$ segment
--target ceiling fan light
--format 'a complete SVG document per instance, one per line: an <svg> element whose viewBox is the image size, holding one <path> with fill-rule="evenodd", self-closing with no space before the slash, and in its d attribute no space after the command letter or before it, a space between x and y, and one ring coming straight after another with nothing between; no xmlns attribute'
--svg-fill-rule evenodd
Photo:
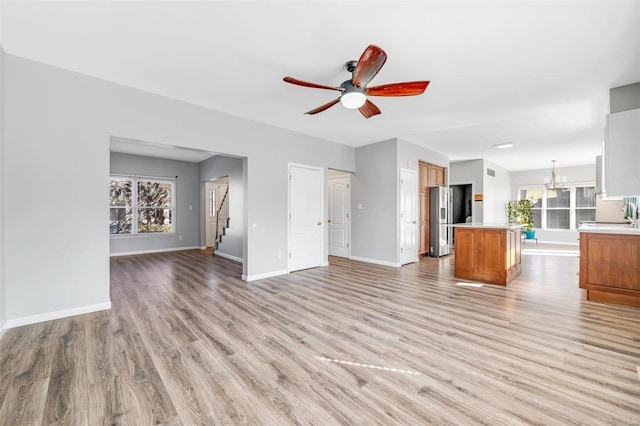
<svg viewBox="0 0 640 426"><path fill-rule="evenodd" d="M365 104L366 100L366 95L361 92L354 91L345 93L340 97L340 101L345 108L352 109L357 109L361 107Z"/></svg>

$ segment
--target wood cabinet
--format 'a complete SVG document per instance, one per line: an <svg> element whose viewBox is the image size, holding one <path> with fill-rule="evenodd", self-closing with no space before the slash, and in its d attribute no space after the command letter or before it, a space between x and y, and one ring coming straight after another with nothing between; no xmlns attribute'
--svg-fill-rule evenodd
<svg viewBox="0 0 640 426"><path fill-rule="evenodd" d="M439 166L423 162L419 162L419 192L420 204L419 239L420 245L419 254L422 255L429 253L429 187L438 186L445 186L445 168Z"/></svg>
<svg viewBox="0 0 640 426"><path fill-rule="evenodd" d="M496 284L506 285L521 273L521 241L519 229L486 228L478 227L455 227L455 239L456 243L455 254L455 277L462 278Z"/></svg>
<svg viewBox="0 0 640 426"><path fill-rule="evenodd" d="M640 235L610 234L590 232L580 232L580 263L579 286L587 290L587 300L600 301L625 305L629 306L640 307Z"/></svg>

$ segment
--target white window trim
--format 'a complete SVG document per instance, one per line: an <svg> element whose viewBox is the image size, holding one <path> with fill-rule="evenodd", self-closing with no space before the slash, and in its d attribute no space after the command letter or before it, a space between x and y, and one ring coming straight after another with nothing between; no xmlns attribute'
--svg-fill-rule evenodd
<svg viewBox="0 0 640 426"><path fill-rule="evenodd" d="M586 182L579 182L567 183L564 187L570 191L570 204L569 208L570 220L570 225L569 229L549 228L547 226L547 210L567 210L567 207L551 208L547 207L547 190L544 184L526 185L519 185L516 187L517 191L517 199L521 200L521 190L526 189L542 189L541 209L535 208L534 210L540 212L540 219L541 228L536 228L546 231L556 232L557 231L573 231L577 230L578 225L576 222L576 210L584 210L595 209L595 207L576 207L576 188L583 187L595 186L595 182L588 181Z"/></svg>
<svg viewBox="0 0 640 426"><path fill-rule="evenodd" d="M121 174L111 173L110 178L126 180L132 180L132 232L120 234L109 234L111 238L151 237L166 236L176 236L177 217L176 200L176 178L171 178L154 176ZM145 180L171 183L171 208L172 228L171 232L138 232L138 180ZM124 208L121 206L109 206L109 209L116 208Z"/></svg>

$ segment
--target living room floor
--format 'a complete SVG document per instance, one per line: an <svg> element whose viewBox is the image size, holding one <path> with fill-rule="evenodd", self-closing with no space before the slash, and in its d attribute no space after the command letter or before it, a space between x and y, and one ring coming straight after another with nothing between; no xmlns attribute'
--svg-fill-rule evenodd
<svg viewBox="0 0 640 426"><path fill-rule="evenodd" d="M10 329L0 341L0 420L11 425L54 424L185 424L404 424L636 424L640 422L640 309L586 301L577 281L578 260L575 245L566 247L528 244L523 245L523 273L506 287L459 281L453 277L453 256L425 259L398 269L331 257L329 266L247 283L240 280L241 264L197 250L111 258L111 310Z"/></svg>

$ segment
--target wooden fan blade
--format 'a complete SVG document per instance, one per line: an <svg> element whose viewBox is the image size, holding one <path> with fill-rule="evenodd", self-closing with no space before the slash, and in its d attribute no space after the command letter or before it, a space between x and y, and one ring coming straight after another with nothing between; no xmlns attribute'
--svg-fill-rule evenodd
<svg viewBox="0 0 640 426"><path fill-rule="evenodd" d="M363 106L358 109L365 118L369 118L376 115L381 114L381 112L379 108L374 104L371 101L367 100Z"/></svg>
<svg viewBox="0 0 640 426"><path fill-rule="evenodd" d="M352 81L353 85L359 88L363 87L372 80L382 67L386 61L387 57L386 53L379 47L374 45L370 45L365 50L358 61L355 69L353 73L353 77Z"/></svg>
<svg viewBox="0 0 640 426"><path fill-rule="evenodd" d="M305 87L325 89L341 91L343 91L346 89L339 87L335 87L317 84L303 81L290 77L286 77L282 80L288 83Z"/></svg>
<svg viewBox="0 0 640 426"><path fill-rule="evenodd" d="M313 115L323 111L331 107L336 104L340 101L340 98L338 98L325 104L321 106L307 112L305 114Z"/></svg>
<svg viewBox="0 0 640 426"><path fill-rule="evenodd" d="M391 97L400 96L413 96L422 94L426 89L430 81L416 81L414 82L408 82L387 84L366 88L366 95L375 96L387 96Z"/></svg>

